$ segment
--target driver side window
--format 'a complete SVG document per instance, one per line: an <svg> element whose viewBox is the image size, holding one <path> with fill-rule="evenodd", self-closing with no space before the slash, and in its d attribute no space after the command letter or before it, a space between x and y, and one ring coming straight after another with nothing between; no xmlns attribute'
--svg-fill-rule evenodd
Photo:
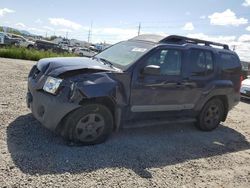
<svg viewBox="0 0 250 188"><path fill-rule="evenodd" d="M170 49L161 49L156 52L146 60L146 66L151 65L155 65L160 67L160 74L163 75L180 75L181 71L181 52L180 50Z"/></svg>

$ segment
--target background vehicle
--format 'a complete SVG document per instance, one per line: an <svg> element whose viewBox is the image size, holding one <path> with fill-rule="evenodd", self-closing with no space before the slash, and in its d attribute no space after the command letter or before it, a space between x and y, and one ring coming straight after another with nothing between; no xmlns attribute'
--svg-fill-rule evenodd
<svg viewBox="0 0 250 188"><path fill-rule="evenodd" d="M91 57L95 55L97 53L87 48L76 48L74 51L74 53L80 56L85 57Z"/></svg>
<svg viewBox="0 0 250 188"><path fill-rule="evenodd" d="M25 38L21 36L20 35L20 39L18 45L18 46L28 48L34 48L34 46L35 42L32 41Z"/></svg>
<svg viewBox="0 0 250 188"><path fill-rule="evenodd" d="M20 39L14 38L12 38L9 34L2 32L0 32L1 40L2 43L6 45L15 45L19 43Z"/></svg>
<svg viewBox="0 0 250 188"><path fill-rule="evenodd" d="M0 32L0 44L4 44L4 33L2 32Z"/></svg>
<svg viewBox="0 0 250 188"><path fill-rule="evenodd" d="M66 51L69 51L69 42L67 41L63 41L59 43L58 46L62 49Z"/></svg>
<svg viewBox="0 0 250 188"><path fill-rule="evenodd" d="M57 52L62 53L68 51L63 49L62 49L55 43L49 41L41 40L36 40L35 44L34 45L35 48L39 50L45 50L43 51L51 50L55 52Z"/></svg>
<svg viewBox="0 0 250 188"><path fill-rule="evenodd" d="M51 130L58 132L69 140L82 143L87 145L101 143L110 135L113 130L117 130L122 127L129 127L164 124L171 122L194 122L199 129L206 131L210 131L218 127L221 121L225 121L229 110L240 101L241 71L241 65L237 54L229 49L228 45L178 36L163 37L156 35L141 35L130 40L122 42L112 46L92 58L58 58L42 59L32 69L29 75L27 103L31 108L33 115L43 124ZM216 48L211 46L221 47Z"/></svg>
<svg viewBox="0 0 250 188"><path fill-rule="evenodd" d="M247 76L247 79L246 79L242 81L242 85L240 91L242 99L243 98L250 99L250 76Z"/></svg>

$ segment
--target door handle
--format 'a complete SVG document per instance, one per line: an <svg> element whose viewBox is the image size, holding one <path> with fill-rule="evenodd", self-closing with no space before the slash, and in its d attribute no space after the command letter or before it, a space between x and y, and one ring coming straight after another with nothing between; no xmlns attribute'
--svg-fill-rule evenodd
<svg viewBox="0 0 250 188"><path fill-rule="evenodd" d="M192 88L196 86L196 84L185 80L179 83L176 84L178 85L182 86L180 85L190 87Z"/></svg>

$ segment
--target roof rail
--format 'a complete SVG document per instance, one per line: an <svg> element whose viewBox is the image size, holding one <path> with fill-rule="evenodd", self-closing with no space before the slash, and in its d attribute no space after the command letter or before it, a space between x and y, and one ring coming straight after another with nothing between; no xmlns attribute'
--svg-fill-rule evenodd
<svg viewBox="0 0 250 188"><path fill-rule="evenodd" d="M214 45L215 46L220 46L227 50L229 50L229 46L226 44L218 43L204 40L192 38L186 37L175 35L171 35L167 37L166 37L159 42L174 43L183 44L187 43L198 44L204 44L206 46Z"/></svg>

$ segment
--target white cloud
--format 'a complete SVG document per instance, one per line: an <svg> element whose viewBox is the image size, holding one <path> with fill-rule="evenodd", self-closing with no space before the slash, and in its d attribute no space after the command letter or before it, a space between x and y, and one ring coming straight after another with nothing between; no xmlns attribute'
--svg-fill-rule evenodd
<svg viewBox="0 0 250 188"><path fill-rule="evenodd" d="M248 31L250 31L250 26L249 26L245 29Z"/></svg>
<svg viewBox="0 0 250 188"><path fill-rule="evenodd" d="M104 40L110 43L114 43L119 41L126 40L133 37L137 35L138 30L136 29L124 29L113 27L106 27L104 28L93 28L92 33L92 38L94 41L92 42L97 42L104 41Z"/></svg>
<svg viewBox="0 0 250 188"><path fill-rule="evenodd" d="M78 30L82 28L82 25L79 24L75 22L62 18L49 18L50 23L55 26L62 26L76 30Z"/></svg>
<svg viewBox="0 0 250 188"><path fill-rule="evenodd" d="M183 27L182 29L185 30L190 31L194 30L194 27L192 22L187 22Z"/></svg>
<svg viewBox="0 0 250 188"><path fill-rule="evenodd" d="M21 28L26 28L26 25L20 22L18 23L16 23L16 27Z"/></svg>
<svg viewBox="0 0 250 188"><path fill-rule="evenodd" d="M0 16L4 16L6 14L10 13L14 13L15 11L11 9L5 8L1 9L0 10Z"/></svg>
<svg viewBox="0 0 250 188"><path fill-rule="evenodd" d="M244 34L240 36L238 40L240 42L250 42L250 35L246 34Z"/></svg>
<svg viewBox="0 0 250 188"><path fill-rule="evenodd" d="M35 33L35 34L39 34L40 35L46 32L44 29L37 28L31 27L32 28L28 28L27 30Z"/></svg>
<svg viewBox="0 0 250 188"><path fill-rule="evenodd" d="M195 34L188 34L187 37L203 39L203 40L207 40L221 43L228 44L231 49L235 46L236 53L238 54L241 60L250 61L250 53L249 55L250 47L250 35L241 35L241 36L237 38L236 36L222 36L224 35L218 36L209 36L202 33L197 33Z"/></svg>
<svg viewBox="0 0 250 188"><path fill-rule="evenodd" d="M55 29L51 27L47 26L43 26L43 29L50 31L54 31Z"/></svg>
<svg viewBox="0 0 250 188"><path fill-rule="evenodd" d="M248 7L250 6L250 0L245 0L242 4L243 6Z"/></svg>
<svg viewBox="0 0 250 188"><path fill-rule="evenodd" d="M241 17L243 18L237 18L235 13L229 9L228 9L223 12L219 13L220 12L216 12L209 16L208 16L210 19L210 23L213 25L217 25L224 26L228 25L237 26L248 23L248 19Z"/></svg>
<svg viewBox="0 0 250 188"><path fill-rule="evenodd" d="M228 43L232 42L236 40L236 36L221 36L223 35L219 36L209 36L202 33L196 33L192 34L188 34L187 37L196 38L206 40L217 42L224 43Z"/></svg>

